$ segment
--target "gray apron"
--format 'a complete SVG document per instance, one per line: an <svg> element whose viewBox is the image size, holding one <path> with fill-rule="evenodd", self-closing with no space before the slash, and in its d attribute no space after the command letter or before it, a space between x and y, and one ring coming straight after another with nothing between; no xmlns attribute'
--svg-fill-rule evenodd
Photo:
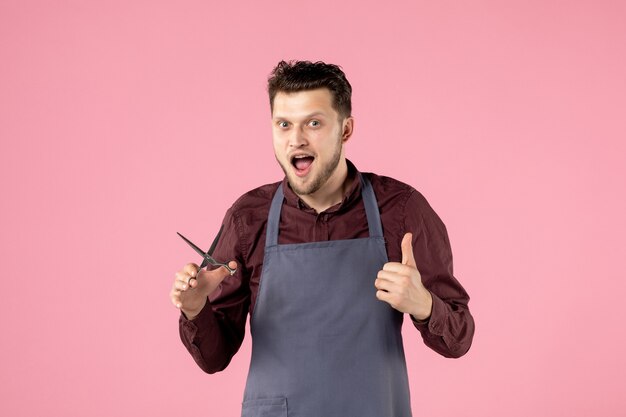
<svg viewBox="0 0 626 417"><path fill-rule="evenodd" d="M268 217L264 261L258 296L251 321L252 357L244 396L242 417L411 417L408 380L401 334L402 314L376 298L374 283L377 273L388 260L377 203L371 184L359 174L369 229L369 238L278 245L279 220L284 196L281 184L273 199Z"/></svg>

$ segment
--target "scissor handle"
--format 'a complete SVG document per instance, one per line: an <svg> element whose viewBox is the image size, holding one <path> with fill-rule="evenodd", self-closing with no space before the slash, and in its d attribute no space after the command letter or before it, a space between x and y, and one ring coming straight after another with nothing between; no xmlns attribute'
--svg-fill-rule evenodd
<svg viewBox="0 0 626 417"><path fill-rule="evenodd" d="M237 269L235 268L236 269L231 268L228 264L224 264L221 266L223 266L229 271L230 275L231 276L232 276L236 273Z"/></svg>
<svg viewBox="0 0 626 417"><path fill-rule="evenodd" d="M217 261L209 255L205 255L206 259L211 265L216 266L221 266L226 268L229 272L232 277L236 272L237 270L236 268L234 269L232 268L226 263L219 262Z"/></svg>
<svg viewBox="0 0 626 417"><path fill-rule="evenodd" d="M229 271L230 275L231 276L232 276L236 273L236 269L231 268L228 264L224 263L216 262L215 265L219 265L224 267Z"/></svg>

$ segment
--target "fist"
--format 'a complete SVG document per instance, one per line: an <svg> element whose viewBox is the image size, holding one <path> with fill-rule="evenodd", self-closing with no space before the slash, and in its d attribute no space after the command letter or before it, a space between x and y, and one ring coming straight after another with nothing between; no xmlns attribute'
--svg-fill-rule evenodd
<svg viewBox="0 0 626 417"><path fill-rule="evenodd" d="M418 320L425 320L430 317L432 309L432 296L428 290L424 287L421 280L421 276L417 268L413 253L412 244L412 233L406 233L403 238L401 243L402 255L402 262L389 262L384 265L382 270L378 272L375 282L375 286L377 290L376 297L380 300L386 302L399 311L410 314Z"/></svg>
<svg viewBox="0 0 626 417"><path fill-rule="evenodd" d="M210 271L204 270L199 270L198 265L191 263L186 265L175 274L175 279L170 294L170 298L173 304L184 312L188 319L191 319L198 315L206 303L208 297L230 273L224 266ZM234 260L228 263L232 269L237 269L237 264Z"/></svg>

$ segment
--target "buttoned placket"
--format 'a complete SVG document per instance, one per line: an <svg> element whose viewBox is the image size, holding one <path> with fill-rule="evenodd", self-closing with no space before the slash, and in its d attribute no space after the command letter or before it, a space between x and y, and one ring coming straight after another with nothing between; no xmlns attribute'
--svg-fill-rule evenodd
<svg viewBox="0 0 626 417"><path fill-rule="evenodd" d="M329 214L326 211L321 213L317 214L316 218L315 227L315 232L314 241L326 241L330 240L328 221Z"/></svg>

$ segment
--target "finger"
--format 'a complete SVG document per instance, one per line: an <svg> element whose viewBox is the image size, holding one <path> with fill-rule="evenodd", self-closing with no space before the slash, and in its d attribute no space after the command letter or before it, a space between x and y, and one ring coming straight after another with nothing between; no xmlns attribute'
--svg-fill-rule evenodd
<svg viewBox="0 0 626 417"><path fill-rule="evenodd" d="M184 291L191 287L190 285L185 282L178 280L176 280L174 284L174 288L180 291ZM192 279L192 282L196 280L194 279Z"/></svg>
<svg viewBox="0 0 626 417"><path fill-rule="evenodd" d="M410 275L417 267L406 265L401 263L395 262L389 262L384 264L382 270L385 271L402 275Z"/></svg>
<svg viewBox="0 0 626 417"><path fill-rule="evenodd" d="M230 272L227 268L222 266L216 269L207 272L210 274L209 277L211 280L220 282L224 280L224 279L232 274ZM229 261L228 266L234 270L236 270L238 265L236 261Z"/></svg>
<svg viewBox="0 0 626 417"><path fill-rule="evenodd" d="M397 272L386 270L380 270L377 275L377 278L383 280L387 280L393 282L397 282L401 280L401 278L405 276ZM407 267L404 265L402 270Z"/></svg>
<svg viewBox="0 0 626 417"><path fill-rule="evenodd" d="M191 275L186 272L182 271L180 271L175 274L176 278L176 282L180 282L185 284L188 285L190 284L190 281L195 280Z"/></svg>
<svg viewBox="0 0 626 417"><path fill-rule="evenodd" d="M196 277L197 273L198 273L199 267L197 264L193 263L189 263L184 266L182 271L187 273L188 275L192 277Z"/></svg>
<svg viewBox="0 0 626 417"><path fill-rule="evenodd" d="M388 280L382 279L376 279L374 283L374 286L379 290L384 291L390 293L396 293L399 291L399 287L397 283Z"/></svg>
<svg viewBox="0 0 626 417"><path fill-rule="evenodd" d="M170 298L172 302L177 308L181 308L182 306L181 300L180 298L181 292L178 290L173 289L170 294Z"/></svg>
<svg viewBox="0 0 626 417"><path fill-rule="evenodd" d="M392 304L392 300L394 299L393 295L387 292L379 290L379 291L376 292L376 297L380 300L386 302L391 305L393 306Z"/></svg>
<svg viewBox="0 0 626 417"><path fill-rule="evenodd" d="M414 257L412 245L412 233L406 233L403 238L401 243L402 255L402 264L414 267L416 267L416 263Z"/></svg>
<svg viewBox="0 0 626 417"><path fill-rule="evenodd" d="M237 267L237 262L235 261L231 261L228 263L228 267L232 270L234 270L233 274L233 276L236 271ZM225 276L231 275L231 271L229 270L225 267L221 267L222 272L224 272L224 271L228 274Z"/></svg>

